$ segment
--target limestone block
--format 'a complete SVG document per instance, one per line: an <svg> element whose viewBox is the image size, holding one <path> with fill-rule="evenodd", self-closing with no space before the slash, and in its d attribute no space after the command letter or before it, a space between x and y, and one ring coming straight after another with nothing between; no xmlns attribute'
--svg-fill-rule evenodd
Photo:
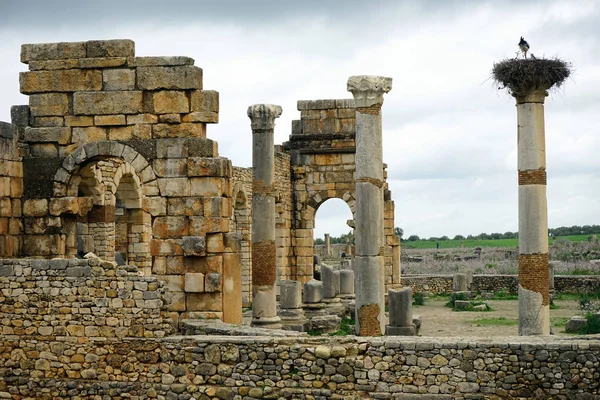
<svg viewBox="0 0 600 400"><path fill-rule="evenodd" d="M156 139L157 153L157 158L167 158L171 159L176 158L188 158L188 153L187 138L174 138L172 139Z"/></svg>
<svg viewBox="0 0 600 400"><path fill-rule="evenodd" d="M334 272L333 267L326 265L321 265L321 277L323 289L323 298L333 298L336 294L334 278Z"/></svg>
<svg viewBox="0 0 600 400"><path fill-rule="evenodd" d="M48 200L44 199L28 199L23 202L23 216L28 217L38 217L45 216L48 212Z"/></svg>
<svg viewBox="0 0 600 400"><path fill-rule="evenodd" d="M302 304L302 287L300 282L292 280L283 280L279 282L280 290L280 307L283 309L296 309L301 308Z"/></svg>
<svg viewBox="0 0 600 400"><path fill-rule="evenodd" d="M153 216L161 216L166 215L167 207L167 199L161 197L156 196L152 197L144 197L142 200L142 209L146 212L150 213Z"/></svg>
<svg viewBox="0 0 600 400"><path fill-rule="evenodd" d="M455 300L454 304L454 308L458 310L465 310L469 308L471 304L470 301L466 300Z"/></svg>
<svg viewBox="0 0 600 400"><path fill-rule="evenodd" d="M193 112L182 116L181 121L184 122L193 122L214 123L219 123L219 114L215 112Z"/></svg>
<svg viewBox="0 0 600 400"><path fill-rule="evenodd" d="M50 200L49 206L50 214L54 216L58 216L66 213L71 214L77 214L79 210L79 203L77 197L62 197L60 198L54 198Z"/></svg>
<svg viewBox="0 0 600 400"><path fill-rule="evenodd" d="M64 125L64 118L62 117L32 117L31 124L32 127L60 127Z"/></svg>
<svg viewBox="0 0 600 400"><path fill-rule="evenodd" d="M227 253L223 255L223 281L222 285L223 295L222 299L223 305L223 322L241 325L242 321L242 290L241 277L242 273L241 260L241 253Z"/></svg>
<svg viewBox="0 0 600 400"><path fill-rule="evenodd" d="M236 232L229 232L224 234L224 240L225 252L233 252L233 253L242 251L242 238L240 233Z"/></svg>
<svg viewBox="0 0 600 400"><path fill-rule="evenodd" d="M233 173L231 161L225 158L191 157L187 159L188 165L188 176L225 177L231 177Z"/></svg>
<svg viewBox="0 0 600 400"><path fill-rule="evenodd" d="M412 313L412 289L409 287L405 287L398 290L394 290L390 289L388 292L389 316L389 326L404 327L412 326L412 322L413 318Z"/></svg>
<svg viewBox="0 0 600 400"><path fill-rule="evenodd" d="M183 255L183 251L181 245L178 241L171 239L153 239L150 244L150 252L152 256L164 256Z"/></svg>
<svg viewBox="0 0 600 400"><path fill-rule="evenodd" d="M178 159L157 159L153 161L153 169L155 173L158 177L184 177L188 175L187 170L187 164L186 159L180 158Z"/></svg>
<svg viewBox="0 0 600 400"><path fill-rule="evenodd" d="M190 96L191 102L190 107L190 111L195 112L208 113L212 112L217 113L219 112L219 92L212 90L195 90L197 91L192 91Z"/></svg>
<svg viewBox="0 0 600 400"><path fill-rule="evenodd" d="M323 298L323 282L313 279L304 284L303 299L304 303L316 303L320 302Z"/></svg>
<svg viewBox="0 0 600 400"><path fill-rule="evenodd" d="M587 323L587 319L583 316L574 316L570 318L570 320L566 322L565 327L565 331L568 332L577 332L581 331L586 327Z"/></svg>
<svg viewBox="0 0 600 400"><path fill-rule="evenodd" d="M210 233L206 235L207 251L210 253L219 253L223 252L225 248L224 246L223 233Z"/></svg>
<svg viewBox="0 0 600 400"><path fill-rule="evenodd" d="M210 218L208 217L200 217L190 216L190 235L204 235L208 233L212 233L225 232L229 231L229 221L227 218L215 217Z"/></svg>
<svg viewBox="0 0 600 400"><path fill-rule="evenodd" d="M181 113L189 113L189 101L185 91L165 90L148 93L152 95L152 110L149 111L158 114Z"/></svg>
<svg viewBox="0 0 600 400"><path fill-rule="evenodd" d="M107 69L102 71L103 77L103 89L107 91L112 91L135 90L135 70L131 69L121 68L119 69Z"/></svg>
<svg viewBox="0 0 600 400"><path fill-rule="evenodd" d="M68 97L66 93L42 93L44 94L31 95L29 98L29 104L31 116L61 116L68 113Z"/></svg>
<svg viewBox="0 0 600 400"><path fill-rule="evenodd" d="M79 197L77 198L78 204L78 211L80 216L82 216L88 213L92 208L94 204L93 201L95 200L91 197Z"/></svg>
<svg viewBox="0 0 600 400"><path fill-rule="evenodd" d="M120 39L116 40L95 40L86 42L86 53L87 57L133 57L135 54L135 44L132 40L124 39Z"/></svg>
<svg viewBox="0 0 600 400"><path fill-rule="evenodd" d="M78 68L79 64L79 59L67 59L63 60L49 60L29 61L29 71L48 70L60 70Z"/></svg>
<svg viewBox="0 0 600 400"><path fill-rule="evenodd" d="M167 291L173 291L175 292L180 291L184 291L184 287L185 287L187 283L186 276L182 275L163 275L157 277L165 282L165 286L164 286Z"/></svg>
<svg viewBox="0 0 600 400"><path fill-rule="evenodd" d="M111 68L116 67L123 66L127 64L127 58L123 57L104 57L100 58L84 58L78 60L78 68Z"/></svg>
<svg viewBox="0 0 600 400"><path fill-rule="evenodd" d="M137 88L143 90L174 89L202 89L202 69L194 66L186 65L181 66L155 67L137 67Z"/></svg>
<svg viewBox="0 0 600 400"><path fill-rule="evenodd" d="M107 129L98 127L75 127L73 129L71 141L73 143L86 143L93 142L102 141L107 139Z"/></svg>
<svg viewBox="0 0 600 400"><path fill-rule="evenodd" d="M66 126L75 127L84 127L93 126L94 124L94 117L92 116L65 116L65 124Z"/></svg>
<svg viewBox="0 0 600 400"><path fill-rule="evenodd" d="M29 256L48 256L56 254L57 244L58 246L56 235L25 235L23 239L22 255Z"/></svg>
<svg viewBox="0 0 600 400"><path fill-rule="evenodd" d="M186 307L188 311L223 311L223 305L221 293L217 292L213 293L208 293L191 293L186 296Z"/></svg>
<svg viewBox="0 0 600 400"><path fill-rule="evenodd" d="M201 178L190 178L190 194L193 196L199 196L204 197L208 196L213 197L222 195L224 191L224 185L223 178L213 177L203 177Z"/></svg>
<svg viewBox="0 0 600 400"><path fill-rule="evenodd" d="M141 114L129 115L127 115L127 124L131 125L140 124L154 124L158 122L158 118L156 115L145 113Z"/></svg>
<svg viewBox="0 0 600 400"><path fill-rule="evenodd" d="M158 178L158 183L160 191L161 196L170 197L180 197L189 196L190 192L190 181L186 178Z"/></svg>
<svg viewBox="0 0 600 400"><path fill-rule="evenodd" d="M183 252L185 256L202 256L206 254L207 245L205 236L182 236L182 244Z"/></svg>
<svg viewBox="0 0 600 400"><path fill-rule="evenodd" d="M469 283L469 279L467 274L459 273L453 275L453 291L458 292L466 292L468 291Z"/></svg>
<svg viewBox="0 0 600 400"><path fill-rule="evenodd" d="M190 157L218 157L218 143L210 139L204 138L188 138L187 142L188 152Z"/></svg>
<svg viewBox="0 0 600 400"><path fill-rule="evenodd" d="M67 127L52 127L36 128L26 127L23 139L26 142L57 142L60 144L68 144L71 138L71 128Z"/></svg>
<svg viewBox="0 0 600 400"><path fill-rule="evenodd" d="M21 62L26 64L34 60L52 60L75 59L86 57L86 51L85 42L62 42L58 43L28 44L23 44L21 47Z"/></svg>
<svg viewBox="0 0 600 400"><path fill-rule="evenodd" d="M186 294L182 291L176 291L178 292L168 291L164 296L167 302L167 309L171 311L186 311Z"/></svg>
<svg viewBox="0 0 600 400"><path fill-rule="evenodd" d="M153 138L159 139L162 138L180 138L191 137L206 138L206 125L203 123L182 123L180 124L157 124L152 126L152 130Z"/></svg>
<svg viewBox="0 0 600 400"><path fill-rule="evenodd" d="M177 238L189 235L189 222L187 216L160 216L153 219L152 230L154 237L161 238Z"/></svg>
<svg viewBox="0 0 600 400"><path fill-rule="evenodd" d="M137 67L167 66L190 65L194 65L194 59L189 57L179 56L158 56L160 57L150 56L151 57L145 56L147 57L135 57L133 60L133 65Z"/></svg>
<svg viewBox="0 0 600 400"><path fill-rule="evenodd" d="M208 273L205 277L205 284L204 284L206 293L207 292L220 292L221 290L221 281L222 275L218 273Z"/></svg>
<svg viewBox="0 0 600 400"><path fill-rule="evenodd" d="M108 91L106 92L79 92L74 94L73 99L74 114L93 115L98 114L102 115L109 114L135 114L141 112L142 108L142 91Z"/></svg>
<svg viewBox="0 0 600 400"><path fill-rule="evenodd" d="M94 123L96 126L119 125L125 125L126 123L126 119L125 115L121 114L122 115L103 115L95 116L94 119Z"/></svg>
<svg viewBox="0 0 600 400"><path fill-rule="evenodd" d="M71 70L37 71L20 73L20 89L22 94L30 94L48 92L65 92L88 91L97 91L102 89L102 75L101 71L88 69L83 70L77 69Z"/></svg>
<svg viewBox="0 0 600 400"><path fill-rule="evenodd" d="M340 278L340 294L355 294L354 283L354 270L339 270Z"/></svg>
<svg viewBox="0 0 600 400"><path fill-rule="evenodd" d="M192 293L200 293L205 291L205 285L204 274L200 273L185 273L185 292Z"/></svg>
<svg viewBox="0 0 600 400"><path fill-rule="evenodd" d="M162 114L158 117L160 123L164 123L177 124L181 122L181 115L179 114Z"/></svg>

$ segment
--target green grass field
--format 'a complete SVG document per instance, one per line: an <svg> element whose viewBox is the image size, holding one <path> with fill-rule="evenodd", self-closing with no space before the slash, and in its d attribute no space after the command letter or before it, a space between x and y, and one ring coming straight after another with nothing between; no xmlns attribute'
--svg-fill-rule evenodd
<svg viewBox="0 0 600 400"><path fill-rule="evenodd" d="M435 249L438 242L439 244L439 249L460 248L462 242L465 248L486 247L493 247L518 248L518 239L498 239L496 240L451 240L431 241L427 240L411 241L403 241L402 244L404 248L411 249ZM574 235L568 236L557 237L552 241L557 241L562 239L566 239L573 242L587 241L588 235ZM549 238L549 244L553 243Z"/></svg>

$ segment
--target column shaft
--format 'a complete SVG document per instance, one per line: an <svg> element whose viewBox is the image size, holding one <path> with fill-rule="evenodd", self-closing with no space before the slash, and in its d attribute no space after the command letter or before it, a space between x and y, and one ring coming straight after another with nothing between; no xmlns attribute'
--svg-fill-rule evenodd
<svg viewBox="0 0 600 400"><path fill-rule="evenodd" d="M547 93L543 90L536 90L526 96L517 98L518 139L519 229L519 335L548 335L550 331L549 301L548 238L548 229L546 185L545 133L544 124L544 100Z"/></svg>
<svg viewBox="0 0 600 400"><path fill-rule="evenodd" d="M367 76L355 76L348 79L348 89L354 95L356 110L356 190L355 235L355 257L354 261L356 300L356 333L362 336L375 336L384 334L386 324L385 307L384 255L383 249L384 241L384 223L382 141L381 108L383 101L383 94L391 91L391 78Z"/></svg>
<svg viewBox="0 0 600 400"><path fill-rule="evenodd" d="M253 297L252 310L252 325L270 328L281 328L280 319L277 315L276 302L276 281L277 269L276 265L275 224L274 171L274 120L281 115L281 107L270 105L261 104L248 107L248 112L251 122L253 137L253 180L252 211L252 293Z"/></svg>

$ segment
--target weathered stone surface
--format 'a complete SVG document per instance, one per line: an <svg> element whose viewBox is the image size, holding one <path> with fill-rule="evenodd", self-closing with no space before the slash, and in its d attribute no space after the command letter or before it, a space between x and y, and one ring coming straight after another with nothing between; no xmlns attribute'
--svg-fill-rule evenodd
<svg viewBox="0 0 600 400"><path fill-rule="evenodd" d="M103 80L103 89L107 91L135 90L135 71L132 69L122 69L107 69L102 72Z"/></svg>
<svg viewBox="0 0 600 400"><path fill-rule="evenodd" d="M157 67L137 67L137 85L138 89L145 90L172 89L202 89L202 69L194 66L183 66Z"/></svg>
<svg viewBox="0 0 600 400"><path fill-rule="evenodd" d="M86 53L87 57L133 57L135 54L135 45L132 40L124 39L120 39L116 40L94 40L86 42Z"/></svg>
<svg viewBox="0 0 600 400"><path fill-rule="evenodd" d="M206 138L206 125L202 123L182 123L180 124L157 124L152 126L152 133L154 138L174 138L193 137Z"/></svg>
<svg viewBox="0 0 600 400"><path fill-rule="evenodd" d="M78 68L109 68L121 66L125 65L127 62L127 57L100 57L98 58L83 58L78 60Z"/></svg>
<svg viewBox="0 0 600 400"><path fill-rule="evenodd" d="M204 274L200 273L185 273L185 292L195 293L199 293L204 292L205 288L204 279L205 279Z"/></svg>
<svg viewBox="0 0 600 400"><path fill-rule="evenodd" d="M71 138L71 128L67 127L55 127L35 128L25 127L24 141L29 142L56 142L60 144L68 144Z"/></svg>
<svg viewBox="0 0 600 400"><path fill-rule="evenodd" d="M156 114L183 113L189 113L189 101L185 91L167 90L162 91L157 91L152 93L152 105L153 107L152 112Z"/></svg>
<svg viewBox="0 0 600 400"><path fill-rule="evenodd" d="M150 57L144 56L146 57L135 57L133 61L133 65L137 67L169 66L188 65L194 65L194 59L189 57L179 56L174 56Z"/></svg>
<svg viewBox="0 0 600 400"><path fill-rule="evenodd" d="M20 91L24 94L31 94L47 92L66 92L89 91L98 91L102 89L102 73L98 70L86 69L84 70L76 69L70 70L43 71L25 72L20 73Z"/></svg>
<svg viewBox="0 0 600 400"><path fill-rule="evenodd" d="M23 44L21 47L21 62L26 63L35 60L52 60L75 59L82 58L86 56L85 42L62 42L58 43L28 44Z"/></svg>
<svg viewBox="0 0 600 400"><path fill-rule="evenodd" d="M46 94L31 95L29 98L29 103L32 116L61 116L68 113L68 97L66 93L44 93Z"/></svg>
<svg viewBox="0 0 600 400"><path fill-rule="evenodd" d="M133 114L141 112L142 108L142 92L138 91L110 91L106 92L76 92L73 97L74 110L75 114L85 115L122 114Z"/></svg>
<svg viewBox="0 0 600 400"><path fill-rule="evenodd" d="M323 282L313 279L304 285L303 296L303 301L306 303L316 303L320 302L323 298Z"/></svg>
<svg viewBox="0 0 600 400"><path fill-rule="evenodd" d="M219 113L219 92L212 90L197 90L191 92L190 99L191 99L190 106L190 111L194 112L207 113L212 113L210 112Z"/></svg>
<svg viewBox="0 0 600 400"><path fill-rule="evenodd" d="M202 236L182 236L182 246L184 255L193 256L198 256L206 254L206 238Z"/></svg>

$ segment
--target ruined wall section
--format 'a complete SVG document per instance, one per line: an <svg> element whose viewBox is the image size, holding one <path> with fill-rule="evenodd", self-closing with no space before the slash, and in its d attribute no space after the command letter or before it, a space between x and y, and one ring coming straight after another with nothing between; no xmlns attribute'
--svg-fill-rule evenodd
<svg viewBox="0 0 600 400"><path fill-rule="evenodd" d="M23 228L22 223L21 216L22 205L21 200L23 192L23 169L17 141L19 132L16 125L0 121L0 257L14 257L19 255L21 247L22 241L21 237Z"/></svg>
<svg viewBox="0 0 600 400"><path fill-rule="evenodd" d="M241 271L242 303L243 307L249 307L252 300L252 253L251 249L252 241L252 168L233 167L232 187L233 187L232 197L233 209L233 214L231 230L237 232L241 235Z"/></svg>
<svg viewBox="0 0 600 400"><path fill-rule="evenodd" d="M295 211L293 224L292 243L296 264L296 278L304 283L312 278L314 245L313 233L316 211L327 199L336 198L344 200L354 215L355 209L355 182L356 124L354 100L349 99L298 101L298 109L301 114L300 120L292 121L292 133L289 141L283 144L284 150L290 154ZM384 252L385 256L385 271L386 289L398 286L400 282L399 238L394 236L394 205L386 182L384 188L384 230L386 241Z"/></svg>
<svg viewBox="0 0 600 400"><path fill-rule="evenodd" d="M189 57L135 57L133 40L110 40L64 43L22 45L21 61L29 65L29 71L20 74L21 93L29 95L30 120L21 140L28 148L23 157L25 234L23 241L23 255L37 258L74 257L82 250L77 240L83 235L76 226L86 225L106 260L114 259L116 231L121 239L127 239L127 262L138 266L146 274L157 275L166 282L171 297L169 306L173 319L191 317L219 318L232 322L242 322L239 307L239 240L229 229L232 208L231 189L232 162L218 156L217 144L206 137L206 124L218 122L218 91L203 90L202 72ZM127 221L116 217L117 208L127 208ZM116 225L126 223L128 232L119 231Z"/></svg>

